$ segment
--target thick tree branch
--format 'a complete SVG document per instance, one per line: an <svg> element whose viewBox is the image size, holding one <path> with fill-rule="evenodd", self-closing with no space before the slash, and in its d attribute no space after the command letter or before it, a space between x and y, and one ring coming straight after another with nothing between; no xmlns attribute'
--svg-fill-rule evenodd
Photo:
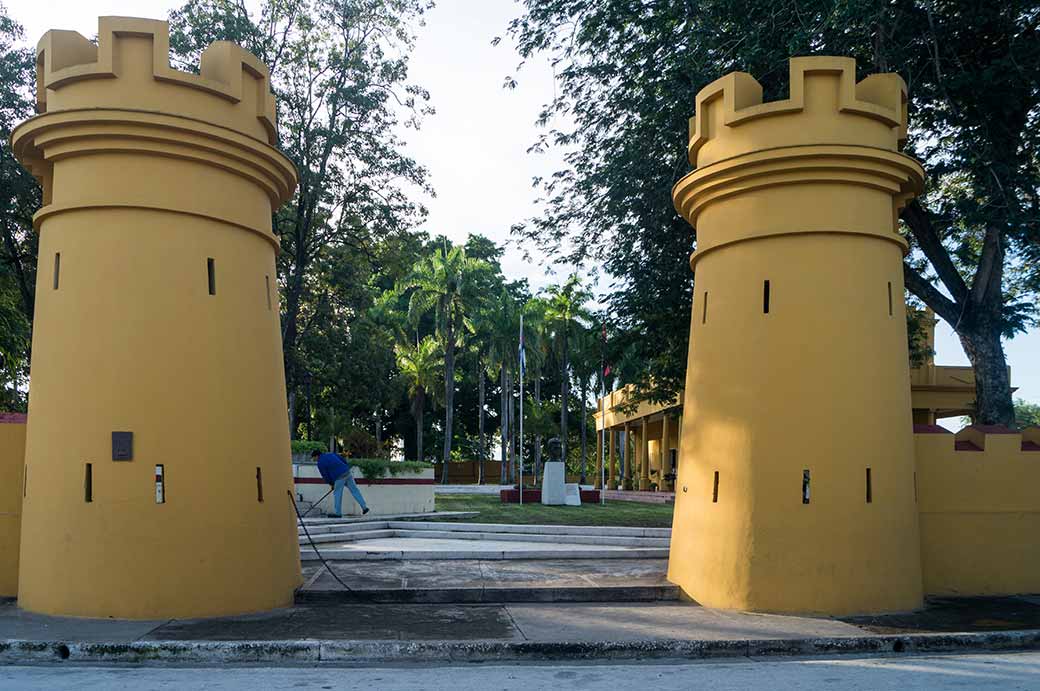
<svg viewBox="0 0 1040 691"><path fill-rule="evenodd" d="M955 300L962 301L967 298L968 288L966 284L935 229L927 212L920 204L918 200L913 200L903 210L901 216L906 223L922 251L935 270L937 275Z"/></svg>
<svg viewBox="0 0 1040 691"><path fill-rule="evenodd" d="M918 273L904 263L904 281L907 288L930 307L943 319L955 328L959 322L961 310L957 303L949 299Z"/></svg>

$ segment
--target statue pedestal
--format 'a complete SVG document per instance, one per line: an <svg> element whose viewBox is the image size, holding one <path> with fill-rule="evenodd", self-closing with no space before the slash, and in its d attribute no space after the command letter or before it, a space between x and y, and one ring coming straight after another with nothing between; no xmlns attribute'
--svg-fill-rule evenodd
<svg viewBox="0 0 1040 691"><path fill-rule="evenodd" d="M544 464L543 471L541 498L542 505L562 505L566 502L565 481L565 470L563 462L548 462Z"/></svg>

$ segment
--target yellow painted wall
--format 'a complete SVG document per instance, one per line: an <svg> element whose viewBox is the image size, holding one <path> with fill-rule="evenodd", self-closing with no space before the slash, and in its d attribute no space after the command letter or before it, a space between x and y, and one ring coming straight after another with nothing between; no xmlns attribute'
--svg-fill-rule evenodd
<svg viewBox="0 0 1040 691"><path fill-rule="evenodd" d="M25 423L8 421L0 413L0 597L12 597L17 594L24 458L25 454Z"/></svg>
<svg viewBox="0 0 1040 691"><path fill-rule="evenodd" d="M295 523L287 491L292 487L275 263L278 242L271 228L271 211L288 198L296 182L292 164L274 148L272 98L263 64L232 44L216 43L203 54L201 76L176 73L166 68L166 22L102 17L97 48L73 32L50 32L39 42L41 97L47 111L17 127L12 137L16 154L44 183L46 204L36 217L40 240L27 447L28 482L23 515L19 602L25 609L52 614L130 618L196 617L264 610L290 604L301 575ZM112 461L111 432L133 431L133 461ZM155 465L165 467L165 504L155 502ZM92 464L93 501L85 495L85 466ZM209 294L207 259L214 259L215 294ZM58 288L54 284L55 254L61 253ZM257 468L262 472L263 500L259 501Z"/></svg>
<svg viewBox="0 0 1040 691"><path fill-rule="evenodd" d="M761 104L761 88L748 74L731 73L700 91L691 125L691 161L697 168L677 184L673 193L677 209L697 228L698 249L691 259L695 279L679 470L668 576L690 597L707 606L776 612L850 613L907 610L921 605L920 543L913 494L914 463L901 258L905 247L895 228L896 210L921 187L921 166L897 151L905 126L905 85L897 75L876 75L856 84L852 59L815 57L791 59L791 100ZM810 504L803 504L801 488L804 469L811 470ZM872 469L872 503L866 503L866 468ZM770 281L769 314L764 313L763 281ZM718 501L713 501L714 473L719 472Z"/></svg>
<svg viewBox="0 0 1040 691"><path fill-rule="evenodd" d="M941 595L996 595L1040 592L1040 493L1040 428L1031 428L1022 434L997 431L989 433L979 428L969 428L956 435L938 432L915 435L924 588L927 593ZM981 451L955 449L955 441L970 442Z"/></svg>

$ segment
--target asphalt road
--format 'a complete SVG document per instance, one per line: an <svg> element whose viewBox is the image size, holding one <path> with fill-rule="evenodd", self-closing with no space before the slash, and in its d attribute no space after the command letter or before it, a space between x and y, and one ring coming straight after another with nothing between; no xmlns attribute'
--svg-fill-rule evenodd
<svg viewBox="0 0 1040 691"><path fill-rule="evenodd" d="M0 691L34 689L92 691L204 688L225 691L252 689L380 689L475 691L551 689L642 689L657 691L704 689L727 691L741 689L796 689L807 691L826 689L923 691L937 689L1040 689L1040 653L1019 653L914 657L829 658L825 659L607 665L497 665L475 664L435 667L306 668L265 668L253 667L215 668L125 667L121 668L54 666L30 667L0 667Z"/></svg>

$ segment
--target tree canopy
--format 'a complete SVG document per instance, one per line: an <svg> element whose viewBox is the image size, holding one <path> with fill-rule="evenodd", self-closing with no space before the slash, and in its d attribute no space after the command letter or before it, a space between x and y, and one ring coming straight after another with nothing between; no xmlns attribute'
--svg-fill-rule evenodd
<svg viewBox="0 0 1040 691"><path fill-rule="evenodd" d="M914 249L904 264L907 289L954 327L977 373L977 417L984 422L1012 422L1013 410L1001 339L1034 324L1040 248L1037 151L1040 62L1040 4L1019 0L1004 2L897 0L880 4L872 0L711 0L635 3L624 0L525 0L522 14L508 27L525 59L544 52L554 60L560 94L543 109L541 123L563 123L544 132L532 148L561 147L567 152L563 169L534 182L541 191L544 213L514 229L521 238L547 251L568 247L560 262L600 264L616 281L606 298L619 330L614 359L625 364L621 376L638 384L641 395L663 401L683 386L691 291L687 259L696 235L671 207L670 188L688 168L685 150L694 96L701 87L731 71L747 71L762 83L767 100L786 96L789 55L844 54L856 58L860 77L876 72L897 71L909 84L911 126L909 152L923 161L929 174L926 194L903 212L903 231Z"/></svg>

